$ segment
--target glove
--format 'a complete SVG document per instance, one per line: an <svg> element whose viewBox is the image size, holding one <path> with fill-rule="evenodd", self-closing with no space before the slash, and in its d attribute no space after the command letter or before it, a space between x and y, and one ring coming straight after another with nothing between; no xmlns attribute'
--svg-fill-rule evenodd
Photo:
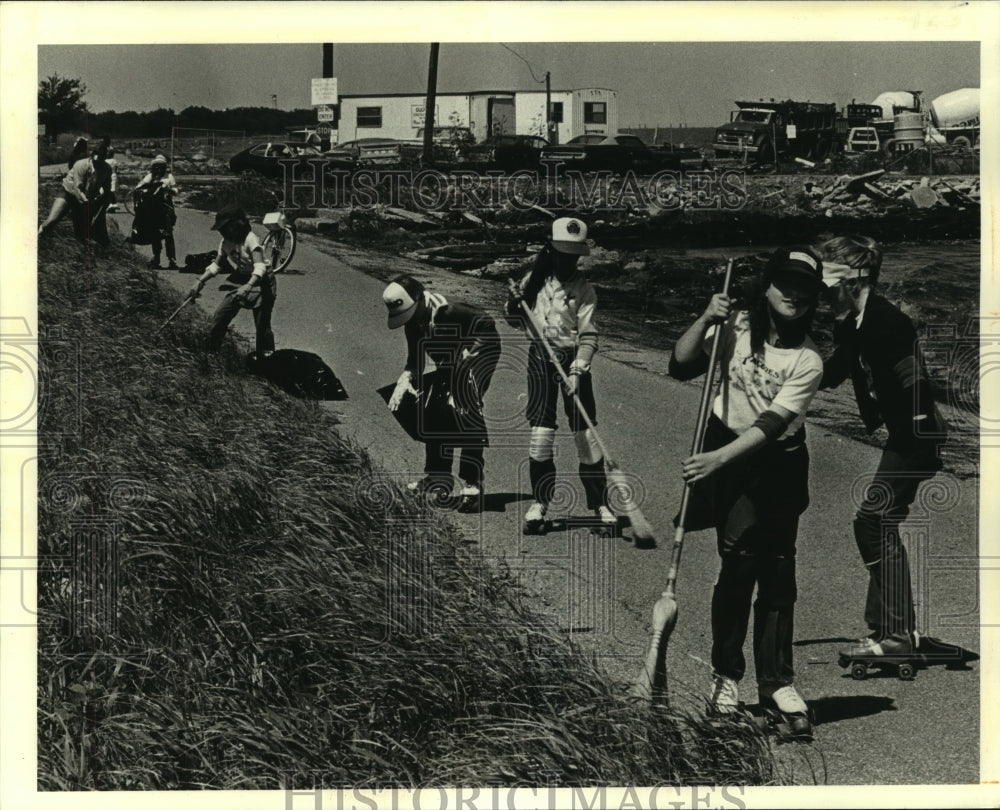
<svg viewBox="0 0 1000 810"><path fill-rule="evenodd" d="M246 303L251 293L255 289L253 285L246 283L237 289L235 293L235 298L241 303Z"/></svg>
<svg viewBox="0 0 1000 810"><path fill-rule="evenodd" d="M419 392L412 386L412 372L405 370L398 380L392 395L389 400L388 406L391 411L396 411L399 407L405 394L408 393L418 396Z"/></svg>

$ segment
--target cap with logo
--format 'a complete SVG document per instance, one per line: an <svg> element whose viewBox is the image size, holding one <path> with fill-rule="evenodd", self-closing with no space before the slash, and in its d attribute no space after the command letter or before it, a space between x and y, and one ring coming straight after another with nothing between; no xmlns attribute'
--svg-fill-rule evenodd
<svg viewBox="0 0 1000 810"><path fill-rule="evenodd" d="M576 255L588 255L590 251L587 241L587 225L581 220L570 217L565 217L553 220L551 241L553 248L559 252Z"/></svg>
<svg viewBox="0 0 1000 810"><path fill-rule="evenodd" d="M766 277L770 280L781 277L786 278L790 277L809 281L816 291L821 291L827 286L824 281L823 264L814 254L804 247L794 247L787 249L779 249L773 254L765 271Z"/></svg>
<svg viewBox="0 0 1000 810"><path fill-rule="evenodd" d="M395 329L404 325L414 316L423 297L424 289L421 283L409 276L402 276L390 283L383 292L382 298L388 313L388 328Z"/></svg>

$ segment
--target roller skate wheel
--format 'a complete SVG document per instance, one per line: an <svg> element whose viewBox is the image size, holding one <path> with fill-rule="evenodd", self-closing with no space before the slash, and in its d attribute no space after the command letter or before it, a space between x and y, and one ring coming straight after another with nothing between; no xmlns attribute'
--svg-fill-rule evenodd
<svg viewBox="0 0 1000 810"><path fill-rule="evenodd" d="M856 662L851 667L851 677L855 680L865 680L867 677L867 665L862 662Z"/></svg>
<svg viewBox="0 0 1000 810"><path fill-rule="evenodd" d="M915 670L912 664L907 663L899 664L898 671L898 677L902 680L913 680L915 676Z"/></svg>

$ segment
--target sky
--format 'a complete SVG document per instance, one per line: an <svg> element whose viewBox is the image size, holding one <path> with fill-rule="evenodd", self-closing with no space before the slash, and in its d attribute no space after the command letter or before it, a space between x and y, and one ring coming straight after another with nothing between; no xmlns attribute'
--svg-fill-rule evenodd
<svg viewBox="0 0 1000 810"><path fill-rule="evenodd" d="M726 121L736 99L774 98L834 102L840 107L853 100L868 103L884 91L921 89L928 101L947 91L980 85L980 44L976 42L590 42L524 42L441 43L438 74L438 92L544 89L544 73L549 70L553 89L600 87L618 90L620 126L712 126ZM280 109L310 107L310 79L322 76L322 42L303 44L39 45L38 79L54 74L82 79L88 90L85 99L93 112L171 108L178 112L191 105L219 109L244 106L271 106L274 94ZM368 44L334 42L334 70L340 94L423 93L426 89L429 47L426 43Z"/></svg>

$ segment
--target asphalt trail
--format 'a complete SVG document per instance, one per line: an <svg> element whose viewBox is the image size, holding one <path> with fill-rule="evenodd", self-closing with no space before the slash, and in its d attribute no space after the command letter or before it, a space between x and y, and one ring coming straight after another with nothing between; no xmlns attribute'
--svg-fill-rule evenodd
<svg viewBox="0 0 1000 810"><path fill-rule="evenodd" d="M623 539L601 540L578 526L537 538L520 536L519 523L528 498L523 339L499 320L505 355L487 398L487 416L501 425L486 456L487 510L482 516L453 516L484 555L508 561L535 596L536 604L573 634L583 654L598 655L613 674L627 682L637 674L648 642L650 609L662 590L669 557L670 521L680 502L679 463L690 447L699 390L598 355L594 365L600 432L625 469L639 478L647 491L643 509L661 536L657 550L636 550L627 530ZM852 486L877 466L878 450L814 427L809 434L812 504L802 518L799 537L796 654L797 685L817 714L815 744L779 746L780 761L800 780L822 779L830 784L965 784L979 782L980 663L960 672L934 666L907 683L889 675L856 682L836 663L836 650L863 632L862 607L866 578L851 534ZM343 380L351 399L327 405L340 416L342 428L400 481L421 475L423 447L407 439L374 391L397 378L406 358L403 334L386 329L381 282L328 255L321 240L302 236L290 270L279 276L273 323L278 347L318 352ZM977 525L979 479L960 480L940 474L932 491L925 486L904 529L910 551L920 629L979 652ZM718 565L713 531L688 534L678 584L679 621L669 644L670 688L676 705L699 703L709 686L709 600ZM180 208L176 234L179 256L213 249L217 239L207 214ZM581 498L572 438L563 426L557 434L557 463L569 497ZM434 288L446 295L471 282L445 271L433 271ZM199 305L209 313L222 296L222 276L207 285ZM757 703L751 662L740 696L749 703ZM163 279L186 291L194 276L163 271ZM241 334L253 336L252 316L242 312L233 325ZM567 515L584 515L584 509L568 506Z"/></svg>

